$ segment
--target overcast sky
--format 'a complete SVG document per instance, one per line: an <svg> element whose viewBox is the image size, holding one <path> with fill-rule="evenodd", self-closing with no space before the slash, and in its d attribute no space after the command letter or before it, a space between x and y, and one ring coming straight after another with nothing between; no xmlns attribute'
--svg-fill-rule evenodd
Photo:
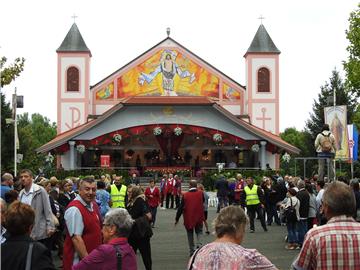
<svg viewBox="0 0 360 270"><path fill-rule="evenodd" d="M292 126L302 130L312 108L313 100L317 98L320 88L331 77L331 73L335 68L344 76L342 63L348 56L346 49L348 43L345 36L350 12L357 8L358 1L350 0L343 1L307 0L298 1L278 0L229 0L217 1L187 0L177 1L143 0L122 1L58 0L6 0L1 3L0 30L0 55L7 57L10 63L17 57L26 58L25 69L17 80L2 90L6 93L8 101L16 86L20 95L24 95L25 107L17 112L39 113L56 122L57 60L56 49L59 47L73 23L72 15L77 14L76 23L88 47L92 51L90 84L93 85L132 60L165 38L167 26L171 28L171 37L239 83L245 86L245 62L243 56L247 50L260 24L259 15L265 17L263 23L275 44L281 52L280 59L280 131Z"/></svg>

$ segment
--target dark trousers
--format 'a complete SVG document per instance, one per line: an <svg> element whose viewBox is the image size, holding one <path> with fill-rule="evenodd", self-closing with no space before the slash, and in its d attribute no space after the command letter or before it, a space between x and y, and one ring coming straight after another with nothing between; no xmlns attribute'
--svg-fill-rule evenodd
<svg viewBox="0 0 360 270"><path fill-rule="evenodd" d="M150 211L152 216L152 218L151 222L154 227L155 224L157 211L157 207L150 207Z"/></svg>
<svg viewBox="0 0 360 270"><path fill-rule="evenodd" d="M262 226L265 231L266 229L266 225L264 215L264 210L259 203L256 205L250 205L246 206L248 215L250 220L250 230L255 230L254 219L255 221L256 212L260 220Z"/></svg>
<svg viewBox="0 0 360 270"><path fill-rule="evenodd" d="M297 225L298 238L299 244L302 245L304 240L305 234L306 234L308 230L308 226L307 219L302 219L297 223L298 227Z"/></svg>
<svg viewBox="0 0 360 270"><path fill-rule="evenodd" d="M144 265L146 270L150 270L152 269L152 265L151 252L150 238L143 238L139 239L130 239L128 240L130 245L131 245L136 255L138 248L141 254Z"/></svg>
<svg viewBox="0 0 360 270"><path fill-rule="evenodd" d="M180 195L176 195L175 199L175 203L176 209L180 206Z"/></svg>
<svg viewBox="0 0 360 270"><path fill-rule="evenodd" d="M218 200L217 212L218 214L220 210L225 207L229 205L228 196L224 195L224 196L219 195L217 196Z"/></svg>
<svg viewBox="0 0 360 270"><path fill-rule="evenodd" d="M174 208L174 195L170 193L169 193L167 194L166 195L166 208L169 208L169 204L171 200L170 208Z"/></svg>
<svg viewBox="0 0 360 270"><path fill-rule="evenodd" d="M268 226L269 224L270 226L273 221L274 218L276 224L280 225L281 224L277 211L276 205L269 203L267 207L267 222Z"/></svg>
<svg viewBox="0 0 360 270"><path fill-rule="evenodd" d="M188 242L190 254L191 256L195 250L194 237L194 230L196 235L197 241L197 248L201 246L202 245L201 240L202 228L202 224L198 224L200 225L196 225L195 228L191 229L186 229L187 233Z"/></svg>

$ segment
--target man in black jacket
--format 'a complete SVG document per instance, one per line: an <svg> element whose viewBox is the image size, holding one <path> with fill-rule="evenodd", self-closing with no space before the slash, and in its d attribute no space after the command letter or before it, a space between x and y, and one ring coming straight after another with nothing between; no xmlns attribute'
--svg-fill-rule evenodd
<svg viewBox="0 0 360 270"><path fill-rule="evenodd" d="M217 213L219 213L220 209L224 207L228 206L229 201L228 199L229 187L227 179L223 176L220 176L218 180L217 180L215 184L215 188L217 191L218 205L217 209Z"/></svg>
<svg viewBox="0 0 360 270"><path fill-rule="evenodd" d="M302 246L304 239L305 234L307 233L308 227L307 221L308 217L309 207L310 196L306 189L305 188L305 183L303 180L299 180L297 186L299 190L299 191L296 196L299 199L300 203L300 210L299 208L300 219L298 228L298 235L299 245Z"/></svg>

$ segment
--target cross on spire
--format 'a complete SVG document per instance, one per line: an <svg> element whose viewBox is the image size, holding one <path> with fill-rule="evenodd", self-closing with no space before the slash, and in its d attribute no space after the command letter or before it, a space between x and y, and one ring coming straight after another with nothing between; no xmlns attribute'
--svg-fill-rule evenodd
<svg viewBox="0 0 360 270"><path fill-rule="evenodd" d="M75 21L78 16L74 15L76 14L74 12L73 16L70 17L73 18L75 24Z"/></svg>
<svg viewBox="0 0 360 270"><path fill-rule="evenodd" d="M257 18L261 20L261 25L263 20L264 19L266 18L262 16L264 15L260 15L260 16L261 17Z"/></svg>

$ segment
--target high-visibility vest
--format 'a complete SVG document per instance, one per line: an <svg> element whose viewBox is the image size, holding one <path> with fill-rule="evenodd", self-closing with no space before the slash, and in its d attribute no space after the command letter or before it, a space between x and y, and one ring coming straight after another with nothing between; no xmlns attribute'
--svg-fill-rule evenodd
<svg viewBox="0 0 360 270"><path fill-rule="evenodd" d="M244 190L246 194L246 205L255 205L260 204L260 202L257 191L258 190L258 186L257 185L253 185L252 189L249 188L249 186L246 186L244 189Z"/></svg>
<svg viewBox="0 0 360 270"><path fill-rule="evenodd" d="M111 184L111 192L110 192L112 203L112 208L125 208L125 197L127 192L127 188L126 186L122 184L120 191L118 189L114 183L112 186Z"/></svg>

